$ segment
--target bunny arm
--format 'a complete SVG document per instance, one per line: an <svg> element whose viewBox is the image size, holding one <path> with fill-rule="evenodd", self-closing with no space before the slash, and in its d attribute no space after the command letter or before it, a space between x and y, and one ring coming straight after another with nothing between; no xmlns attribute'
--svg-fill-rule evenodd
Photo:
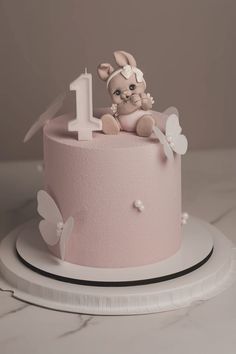
<svg viewBox="0 0 236 354"><path fill-rule="evenodd" d="M150 95L149 93L149 95L145 93L142 93L140 94L141 98L141 108L146 111L146 110L150 110L151 109L153 105L153 101Z"/></svg>

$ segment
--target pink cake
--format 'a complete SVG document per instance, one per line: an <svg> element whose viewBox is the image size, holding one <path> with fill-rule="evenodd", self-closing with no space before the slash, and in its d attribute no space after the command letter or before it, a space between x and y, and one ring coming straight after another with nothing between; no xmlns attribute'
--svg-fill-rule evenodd
<svg viewBox="0 0 236 354"><path fill-rule="evenodd" d="M65 221L69 216L73 216L75 222L72 234L67 245L65 260L77 264L96 267L132 267L156 262L171 256L179 249L181 241L181 158L177 155L173 161L169 161L165 158L162 146L156 139L141 137L134 134L123 132L118 135L105 135L101 133L95 133L92 141L78 141L73 134L66 132L68 118L62 116L53 120L44 127L45 188L58 206ZM140 211L133 206L136 200L143 202L144 210ZM58 247L51 247L51 251L57 255Z"/></svg>
<svg viewBox="0 0 236 354"><path fill-rule="evenodd" d="M37 193L38 211L41 221L33 220L10 234L2 244L0 265L2 274L8 278L11 292L27 301L61 310L83 313L104 314L134 314L164 311L190 305L193 301L215 295L216 286L223 289L227 271L232 268L232 247L213 227L196 218L190 218L187 227L182 226L187 223L188 214L181 211L181 155L186 153L188 144L179 122L179 114L176 108L170 107L162 113L153 110L154 99L147 89L143 73L137 66L136 61L132 55L123 51L114 52L116 68L107 62L100 64L97 69L98 77L104 81L112 102L110 107L94 109L92 98L92 75L86 71L70 84L70 90L75 91L76 113L56 116L62 106L66 94L58 96L27 132L24 142L28 140L43 127L44 163L44 188Z"/></svg>
<svg viewBox="0 0 236 354"><path fill-rule="evenodd" d="M105 82L112 101L112 108L98 109L93 118L92 91L92 76L86 72L70 84L70 89L76 91L76 117L65 115L52 119L62 104L64 96L57 98L48 109L31 128L25 137L26 142L42 125L44 140L44 190L38 192L38 212L43 219L39 224L40 233L52 254L64 261L82 266L102 268L122 268L142 266L157 263L175 254L181 246L181 224L183 220L181 210L181 155L187 151L187 141L185 136L181 134L181 128L179 124L178 111L174 108L167 109L163 114L153 110L154 101L152 96L146 92L146 82L132 55L123 51L113 53L118 66L115 70L111 64L103 63L98 66L98 76Z"/></svg>

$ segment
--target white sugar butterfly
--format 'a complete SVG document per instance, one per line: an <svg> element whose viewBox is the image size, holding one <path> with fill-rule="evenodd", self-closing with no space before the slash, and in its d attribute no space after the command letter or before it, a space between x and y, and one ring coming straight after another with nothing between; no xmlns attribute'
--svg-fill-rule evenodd
<svg viewBox="0 0 236 354"><path fill-rule="evenodd" d="M66 97L66 93L62 93L57 97L54 100L47 108L44 113L42 113L32 126L30 128L26 134L24 138L24 142L26 142L30 140L36 133L39 130L49 121L50 121L59 110L61 108Z"/></svg>
<svg viewBox="0 0 236 354"><path fill-rule="evenodd" d="M170 159L173 159L174 156L173 151L177 153L182 155L186 153L188 145L187 138L182 134L181 133L182 129L179 124L179 120L177 115L176 114L172 114L167 118L166 125L166 130L165 135L156 125L153 129L154 132L156 136L159 140L163 146L164 152L166 156Z"/></svg>
<svg viewBox="0 0 236 354"><path fill-rule="evenodd" d="M52 246L58 244L59 247L60 257L64 261L65 255L67 242L71 235L74 225L74 217L69 217L64 224L64 222L60 211L55 202L49 194L45 190L40 190L37 195L38 205L38 213L42 216L44 220L39 223L39 229L42 236L44 240L48 245Z"/></svg>

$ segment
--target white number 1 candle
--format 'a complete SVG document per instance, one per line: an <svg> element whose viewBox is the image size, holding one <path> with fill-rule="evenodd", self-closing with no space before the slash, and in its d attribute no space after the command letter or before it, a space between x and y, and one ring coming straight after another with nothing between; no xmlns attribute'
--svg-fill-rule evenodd
<svg viewBox="0 0 236 354"><path fill-rule="evenodd" d="M68 123L68 131L74 131L78 132L78 140L92 140L92 132L95 131L102 130L102 122L98 119L93 116L92 90L92 76L85 68L85 73L81 74L77 79L70 84L70 90L76 92L76 118Z"/></svg>

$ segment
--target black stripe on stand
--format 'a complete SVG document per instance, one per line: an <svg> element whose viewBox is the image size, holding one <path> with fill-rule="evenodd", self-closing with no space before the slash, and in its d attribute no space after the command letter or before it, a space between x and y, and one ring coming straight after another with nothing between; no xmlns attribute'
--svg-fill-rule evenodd
<svg viewBox="0 0 236 354"><path fill-rule="evenodd" d="M60 281L67 283L82 285L88 286L103 287L125 287L132 286L147 285L161 282L166 281L180 277L190 273L196 270L206 263L210 258L213 252L214 246L210 252L203 260L196 264L188 268L178 272L159 277L150 278L146 279L126 281L99 281L83 280L71 278L53 274L40 269L32 265L23 259L16 249L19 260L26 266L30 269L44 276Z"/></svg>

